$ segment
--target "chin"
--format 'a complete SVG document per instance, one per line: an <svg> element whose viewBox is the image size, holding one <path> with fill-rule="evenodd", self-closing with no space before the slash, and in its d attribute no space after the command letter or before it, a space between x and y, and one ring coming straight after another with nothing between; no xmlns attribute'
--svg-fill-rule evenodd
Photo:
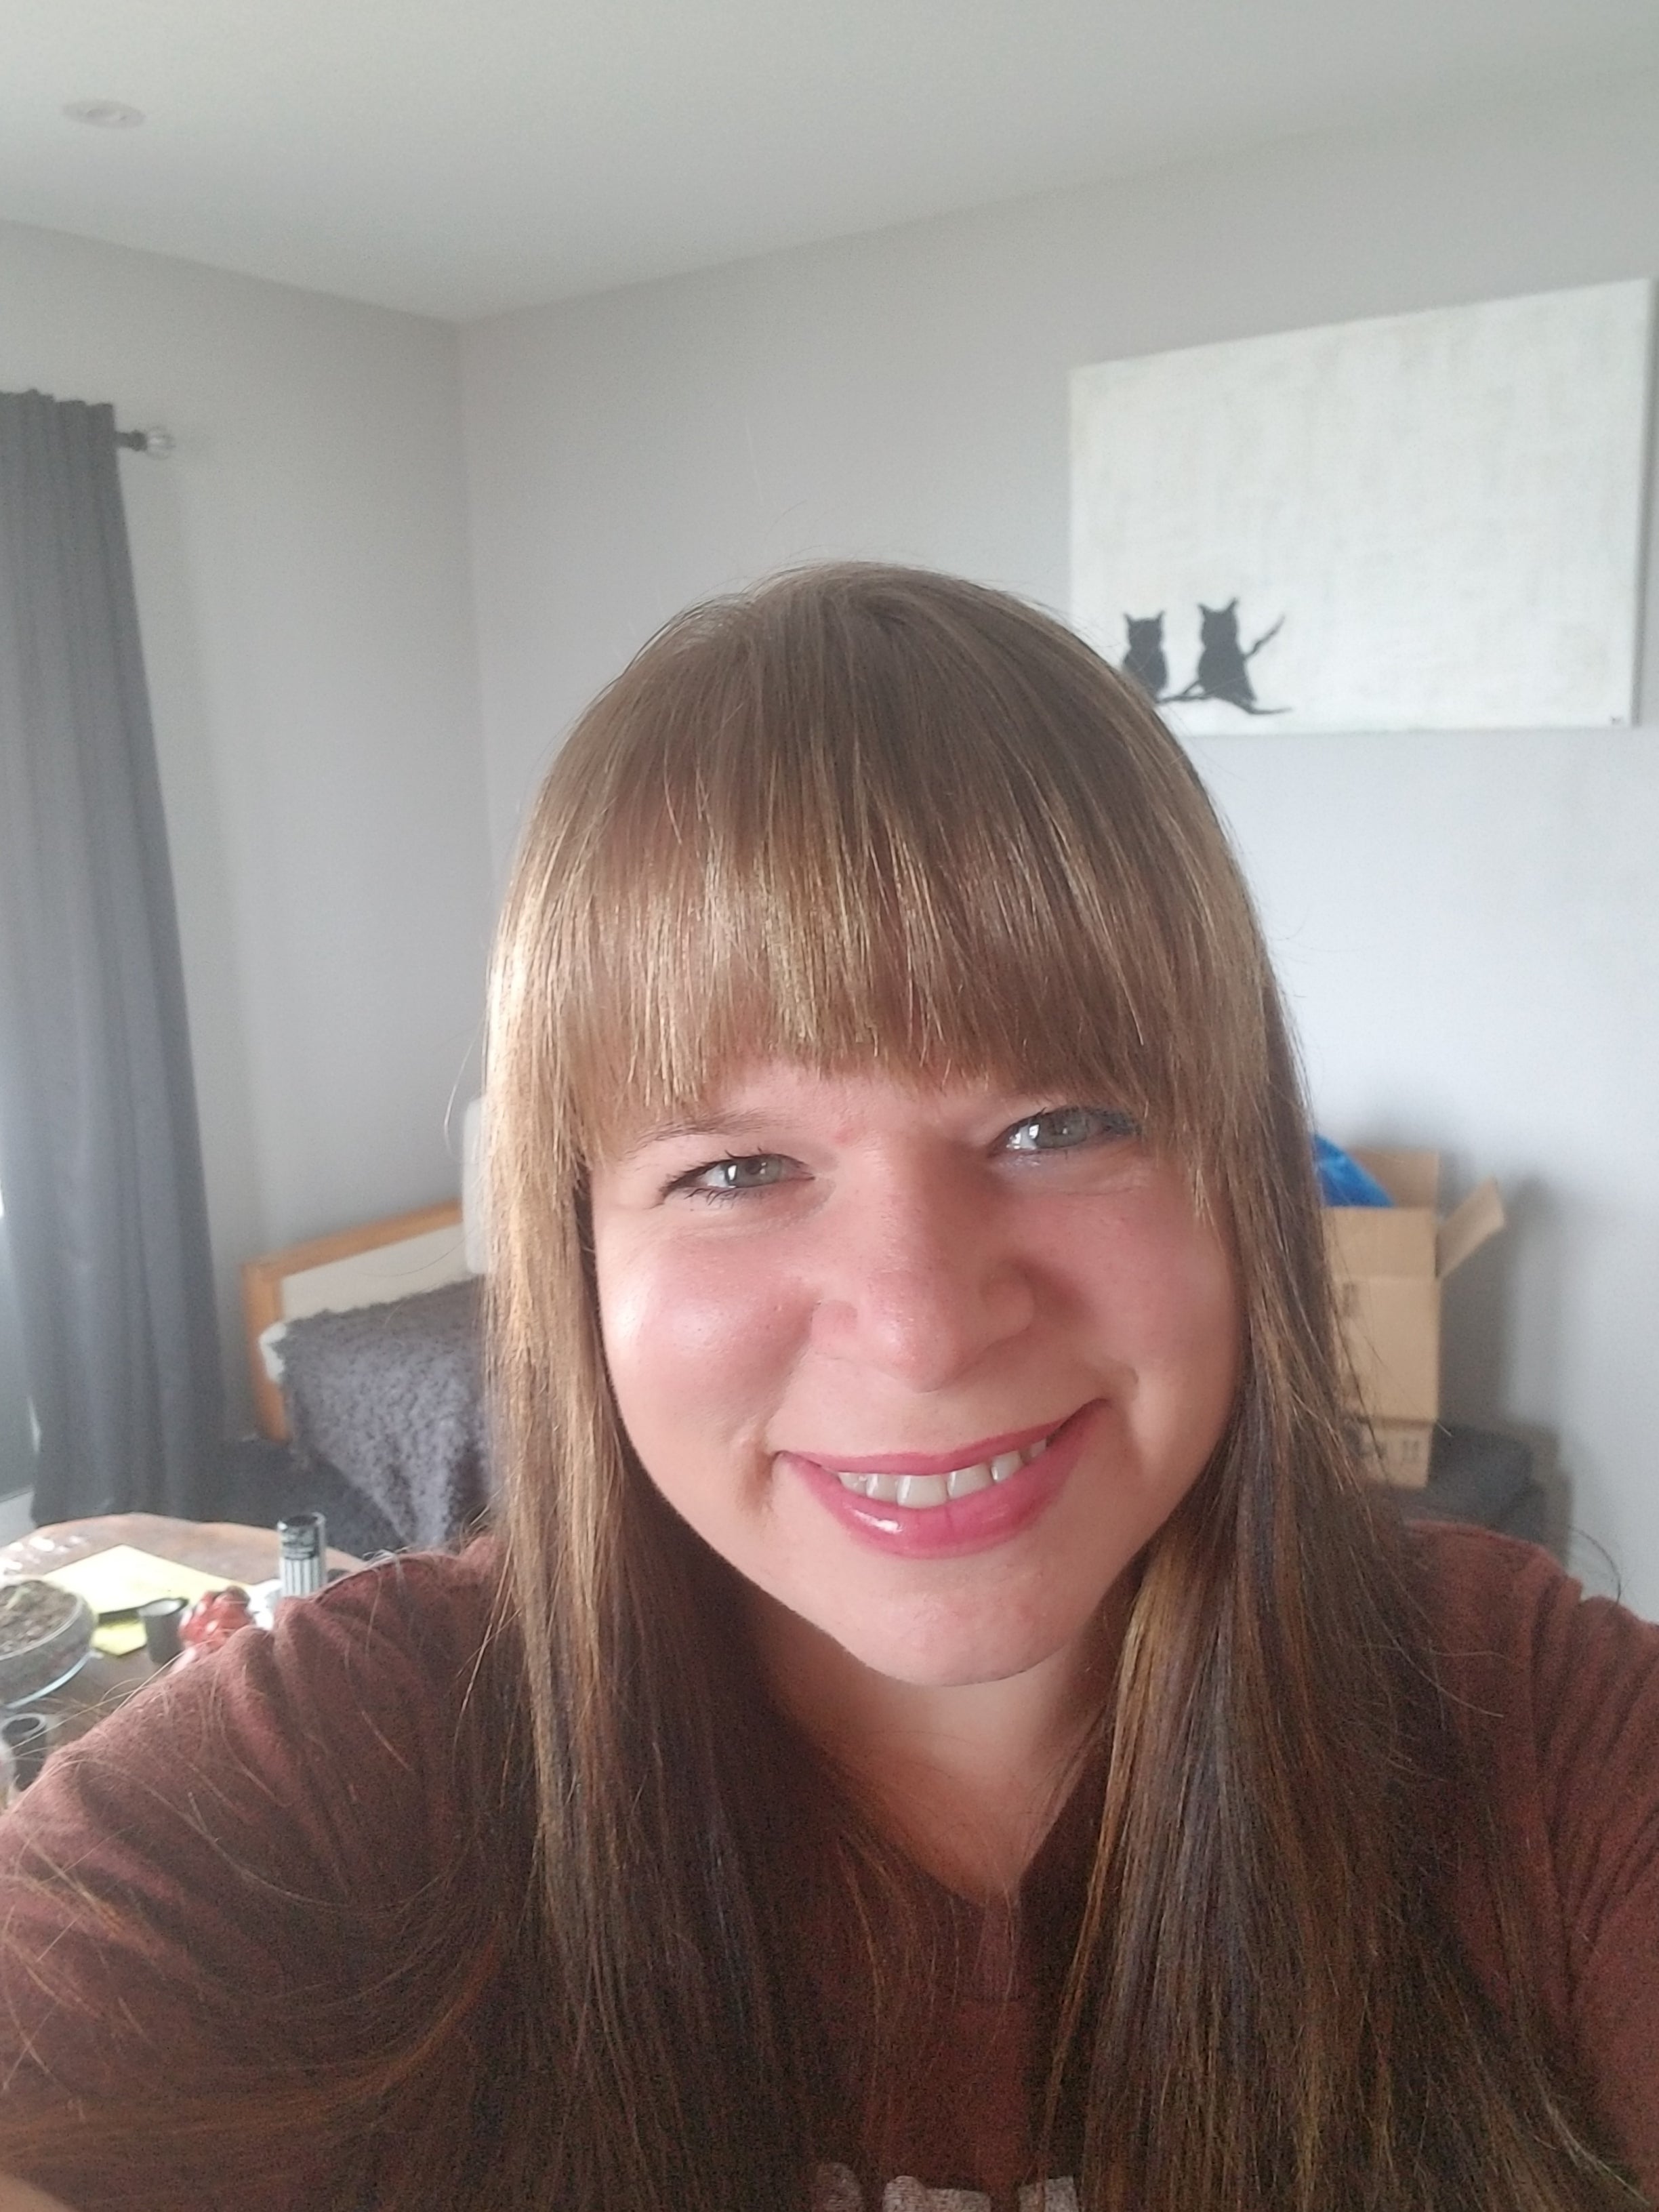
<svg viewBox="0 0 1659 2212"><path fill-rule="evenodd" d="M964 1690L1015 1681L1041 1666L1053 1653L1015 1656L941 1657L935 1659L877 1656L862 1661L870 1671L908 1688L929 1691Z"/></svg>
<svg viewBox="0 0 1659 2212"><path fill-rule="evenodd" d="M919 1689L963 1688L1012 1680L1039 1668L1073 1647L1092 1625L1092 1611L1079 1620L1051 1623L1043 1631L1009 1633L1006 1628L980 1621L951 1631L936 1621L851 1626L825 1623L825 1631L848 1656L876 1675Z"/></svg>

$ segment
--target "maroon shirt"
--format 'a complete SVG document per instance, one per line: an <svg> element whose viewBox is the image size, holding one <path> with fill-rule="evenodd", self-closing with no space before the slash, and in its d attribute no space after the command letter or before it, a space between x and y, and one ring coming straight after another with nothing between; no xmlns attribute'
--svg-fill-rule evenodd
<svg viewBox="0 0 1659 2212"><path fill-rule="evenodd" d="M422 1899L442 1894L474 1832L453 1751L499 1570L494 1548L480 1544L459 1559L416 1554L356 1577L289 1611L276 1634L244 1631L220 1656L160 1680L88 1738L53 1756L41 1780L0 1823L0 2083L16 2104L196 2077L207 2085L287 2053L258 2039L349 2014L352 1993L398 1973ZM1644 2190L1659 2197L1659 1630L1578 1589L1542 1553L1479 1531L1427 1527L1419 1532L1442 1668L1517 1873L1545 2020ZM900 2102L872 2143L830 2145L817 2191L824 2212L971 2212L1030 2183L1030 2117L1054 1977L1071 1943L1092 1819L1087 1784L1062 1814L1027 1879L1016 1921L933 1893L947 1946L967 1962L958 2001L917 2069L931 2093ZM83 2212L112 2205L307 2212L327 2196L328 2166L292 2126L232 2172L208 2144L135 2142L117 2177L74 2146L17 2167ZM1474 1883L1454 1900L1471 1964L1496 1989L1500 1953L1482 1893ZM823 2009L857 2001L829 1945L824 1954ZM251 2047L227 2051L227 2027L248 1992L272 2001L249 2008Z"/></svg>

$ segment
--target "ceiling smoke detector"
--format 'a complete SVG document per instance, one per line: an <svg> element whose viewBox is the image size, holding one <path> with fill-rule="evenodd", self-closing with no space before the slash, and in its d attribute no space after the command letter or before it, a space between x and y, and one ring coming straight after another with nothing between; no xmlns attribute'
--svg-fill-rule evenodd
<svg viewBox="0 0 1659 2212"><path fill-rule="evenodd" d="M126 103L107 100L84 100L68 104L62 112L70 118L100 129L118 130L136 128L145 121L143 112Z"/></svg>

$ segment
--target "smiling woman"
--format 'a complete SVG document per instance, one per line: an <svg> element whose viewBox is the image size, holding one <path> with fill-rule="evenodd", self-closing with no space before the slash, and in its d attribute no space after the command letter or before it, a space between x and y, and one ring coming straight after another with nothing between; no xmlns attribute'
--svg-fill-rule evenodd
<svg viewBox="0 0 1659 2212"><path fill-rule="evenodd" d="M559 2212L1066 2212L1555 2211L1638 2203L1617 2162L1659 2187L1659 1634L1577 1594L1540 1555L1467 1532L1407 1538L1362 1481L1343 1420L1308 1128L1279 1003L1243 884L1194 774L1149 708L1060 626L997 592L901 569L810 570L671 624L584 717L547 779L504 915L491 1002L491 1374L506 1498L502 1540L357 1577L134 1703L49 1771L0 1830L0 2161L79 2207L559 2207Z"/></svg>
<svg viewBox="0 0 1659 2212"><path fill-rule="evenodd" d="M1106 1597L1201 1472L1220 1439L1235 1394L1237 1324L1230 1259L1178 1170L1152 1154L1123 1116L1024 1101L974 1081L921 1088L890 1074L830 1075L785 1062L737 1076L704 1112L708 1132L646 1136L618 1163L595 1161L590 1195L599 1298L609 1373L625 1431L653 1480L685 1521L763 1598L775 1654L802 1623L885 1680L941 1686L1004 1681L1094 1642ZM724 1133L765 1149L684 1167Z"/></svg>

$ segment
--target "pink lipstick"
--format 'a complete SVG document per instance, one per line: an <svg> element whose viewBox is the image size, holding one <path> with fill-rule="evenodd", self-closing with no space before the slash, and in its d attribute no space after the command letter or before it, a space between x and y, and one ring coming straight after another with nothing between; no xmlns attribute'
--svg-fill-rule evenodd
<svg viewBox="0 0 1659 2212"><path fill-rule="evenodd" d="M1099 1402L1095 1401L1052 1429L1035 1426L981 1439L946 1454L896 1453L878 1457L854 1455L830 1462L795 1453L779 1453L778 1462L800 1478L842 1525L876 1549L905 1558L939 1559L961 1556L1006 1542L1036 1522L1061 1491L1086 1443Z"/></svg>

